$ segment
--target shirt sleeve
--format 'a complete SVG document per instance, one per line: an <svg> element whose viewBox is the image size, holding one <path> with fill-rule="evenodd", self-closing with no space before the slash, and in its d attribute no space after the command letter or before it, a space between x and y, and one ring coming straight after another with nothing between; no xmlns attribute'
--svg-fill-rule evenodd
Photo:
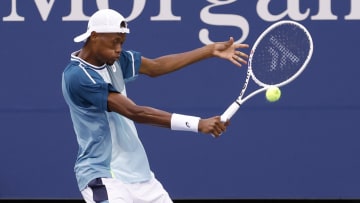
<svg viewBox="0 0 360 203"><path fill-rule="evenodd" d="M123 76L126 82L135 79L138 75L141 64L141 52L123 50L121 53L120 60L119 59L120 64L123 74Z"/></svg>
<svg viewBox="0 0 360 203"><path fill-rule="evenodd" d="M69 82L69 89L72 95L72 99L77 105L82 107L87 108L92 111L107 111L107 100L109 92L117 92L114 87L110 84L106 83L99 75L90 70L86 70L87 74L83 73L81 74L77 74L76 73L77 77L73 77Z"/></svg>

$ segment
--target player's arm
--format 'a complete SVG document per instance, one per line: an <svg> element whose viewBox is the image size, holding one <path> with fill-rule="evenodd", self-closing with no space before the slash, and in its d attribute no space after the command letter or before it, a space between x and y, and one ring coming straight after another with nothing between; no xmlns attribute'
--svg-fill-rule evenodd
<svg viewBox="0 0 360 203"><path fill-rule="evenodd" d="M181 130L199 132L206 134L211 134L217 136L224 132L228 123L222 123L219 116L214 117L205 119L197 118L199 117L181 115L179 114L174 114L161 110L146 106L141 106L136 104L130 99L118 93L110 92L108 96L108 107L109 111L116 112L134 121L134 122L152 125L161 127L168 128L175 130Z"/></svg>
<svg viewBox="0 0 360 203"><path fill-rule="evenodd" d="M212 57L217 57L231 61L234 64L240 67L247 62L248 55L243 52L239 51L239 49L247 48L250 47L246 44L235 44L233 38L231 38L227 41L223 42L219 42L211 44L189 51L181 53L167 55L153 59L142 57L141 66L139 72L146 75L153 77L159 76L165 74L175 71L198 61Z"/></svg>

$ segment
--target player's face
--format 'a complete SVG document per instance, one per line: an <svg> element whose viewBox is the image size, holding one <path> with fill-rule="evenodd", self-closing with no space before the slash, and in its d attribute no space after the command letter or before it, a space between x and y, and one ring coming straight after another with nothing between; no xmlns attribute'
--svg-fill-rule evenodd
<svg viewBox="0 0 360 203"><path fill-rule="evenodd" d="M108 65L113 65L116 60L118 60L119 57L122 50L122 46L125 41L126 37L126 34L122 33L98 33L96 39L96 45L95 45L97 56L97 61L98 61L102 64L106 63Z"/></svg>

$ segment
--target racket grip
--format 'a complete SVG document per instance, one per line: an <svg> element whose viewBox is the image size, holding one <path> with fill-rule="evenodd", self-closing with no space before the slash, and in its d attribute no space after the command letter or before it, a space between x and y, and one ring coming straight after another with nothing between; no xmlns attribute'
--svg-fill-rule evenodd
<svg viewBox="0 0 360 203"><path fill-rule="evenodd" d="M222 122L226 122L227 120L231 119L232 116L236 113L240 106L236 101L232 103L221 116L221 120Z"/></svg>

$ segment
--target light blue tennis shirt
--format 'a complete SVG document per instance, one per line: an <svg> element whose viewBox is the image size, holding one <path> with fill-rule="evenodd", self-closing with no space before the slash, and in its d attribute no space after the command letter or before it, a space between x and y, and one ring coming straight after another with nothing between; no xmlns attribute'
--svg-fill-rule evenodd
<svg viewBox="0 0 360 203"><path fill-rule="evenodd" d="M133 122L125 117L117 113L108 111L107 106L107 99L109 92L118 92L126 96L125 82L133 79L137 76L141 62L141 56L139 52L129 51L122 51L120 59L111 66L105 65L98 67L90 64L78 57L76 52L71 55L71 61L65 69L62 78L62 90L64 98L69 107L74 129L79 147L76 161L74 169L80 191L84 189L91 180L100 177L114 177L126 183L133 183L147 181L151 178L151 173L146 153L138 136L137 131Z"/></svg>

